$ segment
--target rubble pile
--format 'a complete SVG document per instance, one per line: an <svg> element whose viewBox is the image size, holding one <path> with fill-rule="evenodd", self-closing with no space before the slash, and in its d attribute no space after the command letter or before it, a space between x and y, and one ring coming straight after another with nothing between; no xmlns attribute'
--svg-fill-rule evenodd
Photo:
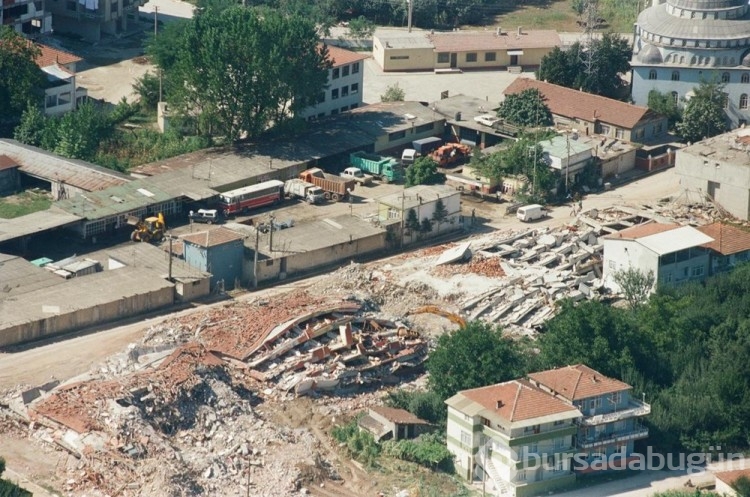
<svg viewBox="0 0 750 497"><path fill-rule="evenodd" d="M471 258L468 262L449 265L443 265L433 268L432 273L441 277L449 277L456 274L475 274L492 278L503 278L505 273L500 263L500 259L496 257L487 257L480 254Z"/></svg>
<svg viewBox="0 0 750 497"><path fill-rule="evenodd" d="M121 377L108 379L100 378L61 386L46 397L42 396L28 406L35 438L63 447L77 458L77 463L67 468L67 489L71 491L95 490L110 495L167 495L206 494L297 495L300 476L299 464L331 466L317 451L318 440L307 430L286 428L269 422L254 408L261 400L253 393L254 383L240 371L230 367L218 356L195 342L178 348L154 367L148 367Z"/></svg>

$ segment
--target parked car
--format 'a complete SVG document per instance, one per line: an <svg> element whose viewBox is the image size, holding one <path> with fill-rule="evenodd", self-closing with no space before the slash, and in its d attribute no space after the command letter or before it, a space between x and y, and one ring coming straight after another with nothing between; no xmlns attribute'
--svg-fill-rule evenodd
<svg viewBox="0 0 750 497"><path fill-rule="evenodd" d="M211 224L220 223L222 220L220 213L217 209L200 209L195 212L191 210L189 214L189 218L191 222Z"/></svg>
<svg viewBox="0 0 750 497"><path fill-rule="evenodd" d="M284 229L290 228L294 226L294 219L287 219L289 220L277 221L274 220L272 224L271 223L263 222L258 225L257 228L261 233L269 233L273 226L273 231L278 231Z"/></svg>

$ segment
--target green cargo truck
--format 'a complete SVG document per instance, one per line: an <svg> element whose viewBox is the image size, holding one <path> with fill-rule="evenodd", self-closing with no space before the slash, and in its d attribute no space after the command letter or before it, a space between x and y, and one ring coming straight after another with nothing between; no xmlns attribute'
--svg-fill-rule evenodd
<svg viewBox="0 0 750 497"><path fill-rule="evenodd" d="M350 165L358 168L363 172L368 173L381 179L386 182L398 182L403 180L404 176L402 167L400 163L397 159L388 157L382 157L378 155L360 151L350 154Z"/></svg>

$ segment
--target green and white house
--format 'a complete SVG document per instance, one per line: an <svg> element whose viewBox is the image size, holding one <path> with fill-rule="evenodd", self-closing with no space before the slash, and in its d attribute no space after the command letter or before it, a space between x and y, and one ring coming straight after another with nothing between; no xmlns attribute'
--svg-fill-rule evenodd
<svg viewBox="0 0 750 497"><path fill-rule="evenodd" d="M571 461L575 452L575 435L578 429L576 422L583 416L576 407L556 397L525 380L521 379L460 392L448 399L447 448L454 454L456 471L468 480L482 482L486 490L496 495L511 497L521 497L544 494L571 483L575 480Z"/></svg>

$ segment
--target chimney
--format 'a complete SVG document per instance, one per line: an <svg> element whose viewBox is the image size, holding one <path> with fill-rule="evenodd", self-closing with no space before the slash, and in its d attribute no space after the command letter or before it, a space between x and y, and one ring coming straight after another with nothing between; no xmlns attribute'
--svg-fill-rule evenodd
<svg viewBox="0 0 750 497"><path fill-rule="evenodd" d="M592 381L595 383L598 383L599 381L599 379L595 376L597 375L593 375L592 377Z"/></svg>
<svg viewBox="0 0 750 497"><path fill-rule="evenodd" d="M496 36L500 36L502 35L502 31L501 27L497 27L496 32Z"/></svg>
<svg viewBox="0 0 750 497"><path fill-rule="evenodd" d="M497 400L496 403L496 409L499 409L504 406L504 404L502 400Z"/></svg>
<svg viewBox="0 0 750 497"><path fill-rule="evenodd" d="M522 33L522 28L523 27L519 26L517 31L517 35L520 36L524 33Z"/></svg>

